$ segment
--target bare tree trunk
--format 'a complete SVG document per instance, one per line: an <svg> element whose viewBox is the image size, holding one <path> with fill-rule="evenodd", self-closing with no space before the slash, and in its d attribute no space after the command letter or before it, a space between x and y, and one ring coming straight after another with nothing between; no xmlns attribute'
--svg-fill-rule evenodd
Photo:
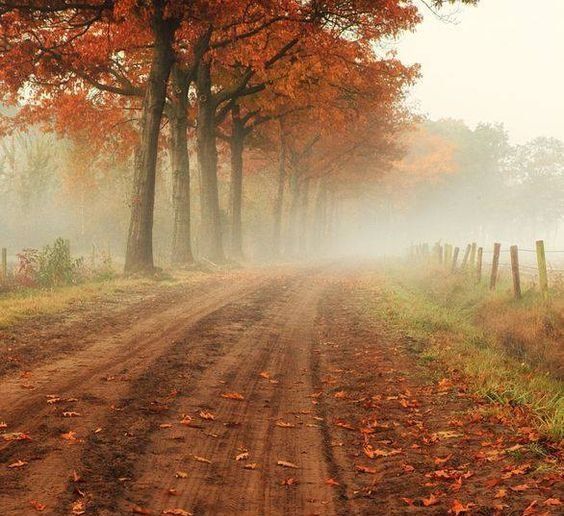
<svg viewBox="0 0 564 516"><path fill-rule="evenodd" d="M233 121L232 134L230 140L231 162L230 204L231 226L231 253L234 258L240 258L243 256L242 243L242 202L243 180L243 157L245 133L245 127L239 116L238 107L233 109Z"/></svg>
<svg viewBox="0 0 564 516"><path fill-rule="evenodd" d="M173 217L172 254L171 259L174 264L188 264L193 262L193 257L191 243L191 191L187 133L188 123L187 117L188 91L189 86L185 72L175 65L172 70L172 106L170 119L171 141L171 158L173 186L172 196L173 206Z"/></svg>
<svg viewBox="0 0 564 516"><path fill-rule="evenodd" d="M211 82L211 63L203 58L198 65L196 84L197 90L197 128L196 133L199 170L201 178L201 224L202 232L201 239L202 254L211 260L220 263L225 261L223 246L218 187L217 166L216 128L215 117L216 106L212 97Z"/></svg>
<svg viewBox="0 0 564 516"><path fill-rule="evenodd" d="M321 178L319 182L316 200L314 216L314 226L312 242L313 249L316 254L322 254L324 243L324 232L326 224L327 204L327 187L325 178Z"/></svg>
<svg viewBox="0 0 564 516"><path fill-rule="evenodd" d="M278 175L278 183L276 196L273 211L273 256L278 257L280 253L281 228L284 193L286 177L286 149L285 142L281 127L280 137L280 141Z"/></svg>
<svg viewBox="0 0 564 516"><path fill-rule="evenodd" d="M306 255L308 250L308 237L310 222L308 210L309 200L309 187L310 179L306 176L302 183L299 210L299 253L302 255Z"/></svg>
<svg viewBox="0 0 564 516"><path fill-rule="evenodd" d="M297 249L298 233L298 216L300 197L300 184L297 171L294 171L290 179L290 191L291 195L289 212L288 217L288 226L286 234L286 251L290 256L295 255Z"/></svg>
<svg viewBox="0 0 564 516"><path fill-rule="evenodd" d="M159 132L165 102L167 83L174 57L172 44L175 28L171 20L164 21L160 2L155 9L153 28L155 33L155 40L150 72L145 91L142 110L140 141L136 153L130 224L126 252L125 273L152 272L154 268L152 239L155 193L155 182Z"/></svg>

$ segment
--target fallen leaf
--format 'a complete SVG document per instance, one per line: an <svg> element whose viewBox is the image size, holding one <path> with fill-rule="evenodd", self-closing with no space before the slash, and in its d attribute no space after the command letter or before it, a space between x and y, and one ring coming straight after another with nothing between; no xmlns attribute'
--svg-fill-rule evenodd
<svg viewBox="0 0 564 516"><path fill-rule="evenodd" d="M177 479L178 478L185 479L189 476L188 475L186 472L182 471L177 471L175 475Z"/></svg>
<svg viewBox="0 0 564 516"><path fill-rule="evenodd" d="M249 453L247 452L243 452L241 453L235 457L235 460L238 461L245 460L249 458Z"/></svg>
<svg viewBox="0 0 564 516"><path fill-rule="evenodd" d="M270 373L269 373L265 371L259 373L259 376L265 379L269 380L271 377Z"/></svg>
<svg viewBox="0 0 564 516"><path fill-rule="evenodd" d="M559 498L549 498L543 502L543 505L548 506L560 506L562 503Z"/></svg>
<svg viewBox="0 0 564 516"><path fill-rule="evenodd" d="M73 411L66 411L62 413L63 417L80 417L81 415L80 413Z"/></svg>
<svg viewBox="0 0 564 516"><path fill-rule="evenodd" d="M159 428L164 429L172 428L172 424L168 423L164 423L159 425Z"/></svg>
<svg viewBox="0 0 564 516"><path fill-rule="evenodd" d="M12 433L6 433L2 434L2 437L4 441L12 441L27 440L31 440L31 439L28 435L21 432L14 432Z"/></svg>
<svg viewBox="0 0 564 516"><path fill-rule="evenodd" d="M61 434L61 438L65 440L67 440L73 442L77 441L76 434L77 436L76 432L72 431L69 431L69 432Z"/></svg>
<svg viewBox="0 0 564 516"><path fill-rule="evenodd" d="M457 516L461 514L469 512L471 507L475 506L476 505L472 503L468 503L465 507L460 501L456 500L454 500L454 501L449 512L451 514L455 514L453 515Z"/></svg>
<svg viewBox="0 0 564 516"><path fill-rule="evenodd" d="M73 470L72 473L72 478L74 482L79 482L81 479L80 475L75 471L77 470Z"/></svg>
<svg viewBox="0 0 564 516"><path fill-rule="evenodd" d="M178 508L174 508L176 509L169 509L163 510L162 514L178 516L192 516L192 513L189 512L185 510Z"/></svg>
<svg viewBox="0 0 564 516"><path fill-rule="evenodd" d="M150 510L143 508L137 505L135 505L131 507L132 513L136 514L151 515L152 513Z"/></svg>
<svg viewBox="0 0 564 516"><path fill-rule="evenodd" d="M35 500L31 500L30 503L30 504L36 511L40 512L46 509L46 505L39 502Z"/></svg>
<svg viewBox="0 0 564 516"><path fill-rule="evenodd" d="M522 516L529 516L533 514L536 514L537 512L535 508L538 503L537 500L534 500L526 507L522 514Z"/></svg>
<svg viewBox="0 0 564 516"><path fill-rule="evenodd" d="M187 426L191 424L192 420L192 417L188 415L184 415L180 423Z"/></svg>
<svg viewBox="0 0 564 516"><path fill-rule="evenodd" d="M277 421L276 424L276 426L284 428L294 428L295 426L294 424L282 421Z"/></svg>
<svg viewBox="0 0 564 516"><path fill-rule="evenodd" d="M17 461L8 465L8 468L14 469L15 468L19 468L24 466L28 464L28 462L27 461L17 460Z"/></svg>
<svg viewBox="0 0 564 516"><path fill-rule="evenodd" d="M339 391L335 393L334 396L337 399L342 399L346 398L346 394L345 391Z"/></svg>
<svg viewBox="0 0 564 516"><path fill-rule="evenodd" d="M499 489L494 497L494 498L498 499L503 498L507 495L507 490L505 489Z"/></svg>
<svg viewBox="0 0 564 516"><path fill-rule="evenodd" d="M281 485L286 486L291 486L297 484L297 481L293 478L289 478L284 480L281 482Z"/></svg>
<svg viewBox="0 0 564 516"><path fill-rule="evenodd" d="M452 458L452 454L449 454L449 455L443 458L438 457L434 459L434 463L437 465L441 465L446 463L446 462Z"/></svg>
<svg viewBox="0 0 564 516"><path fill-rule="evenodd" d="M169 488L167 491L168 494L172 496L179 496L179 495L178 491L174 488Z"/></svg>
<svg viewBox="0 0 564 516"><path fill-rule="evenodd" d="M340 486L340 483L332 478L328 478L325 483L328 485L332 486L332 487L336 486Z"/></svg>
<svg viewBox="0 0 564 516"><path fill-rule="evenodd" d="M409 473L413 472L416 469L411 465L407 464L403 464L402 466L402 470L403 468L404 472Z"/></svg>
<svg viewBox="0 0 564 516"><path fill-rule="evenodd" d="M48 404L54 404L59 402L62 401L62 398L58 397L51 397L46 400Z"/></svg>
<svg viewBox="0 0 564 516"><path fill-rule="evenodd" d="M253 470L255 470L257 468L257 464L255 463L244 464L244 469Z"/></svg>
<svg viewBox="0 0 564 516"><path fill-rule="evenodd" d="M72 508L71 511L73 515L80 515L85 514L86 510L85 509L85 504L83 500L77 500L72 504Z"/></svg>
<svg viewBox="0 0 564 516"><path fill-rule="evenodd" d="M511 490L517 492L521 492L525 491L529 489L529 486L526 484L522 484L512 487L510 487Z"/></svg>
<svg viewBox="0 0 564 516"><path fill-rule="evenodd" d="M433 494L432 494L428 497L430 498L422 499L422 502L425 507L433 506L439 503L439 499Z"/></svg>
<svg viewBox="0 0 564 516"><path fill-rule="evenodd" d="M229 393L225 393L221 394L221 397L228 399L237 400L242 401L240 400L244 400L244 396L239 393L235 392L227 392Z"/></svg>
<svg viewBox="0 0 564 516"><path fill-rule="evenodd" d="M200 419L201 418L205 420L215 420L215 417L211 412L202 410L202 411L199 412Z"/></svg>
<svg viewBox="0 0 564 516"><path fill-rule="evenodd" d="M402 497L401 500L405 502L406 504L410 506L414 506L414 500L409 498Z"/></svg>
<svg viewBox="0 0 564 516"><path fill-rule="evenodd" d="M286 461L282 460L278 460L280 461L277 461L277 465L288 468L298 469L298 467L296 464Z"/></svg>
<svg viewBox="0 0 564 516"><path fill-rule="evenodd" d="M211 464L212 463L211 460L207 459L203 457L197 456L194 455L193 457L195 461L197 461L203 463Z"/></svg>

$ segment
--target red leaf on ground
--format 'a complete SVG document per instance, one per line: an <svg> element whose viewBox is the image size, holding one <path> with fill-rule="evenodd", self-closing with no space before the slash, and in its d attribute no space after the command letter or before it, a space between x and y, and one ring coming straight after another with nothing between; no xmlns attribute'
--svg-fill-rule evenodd
<svg viewBox="0 0 564 516"><path fill-rule="evenodd" d="M35 500L31 500L30 503L30 504L36 511L41 512L46 509L46 505L42 504L39 502Z"/></svg>
<svg viewBox="0 0 564 516"><path fill-rule="evenodd" d="M431 494L429 498L425 499L422 499L422 502L425 507L427 507L435 505L439 503L439 499L433 494Z"/></svg>

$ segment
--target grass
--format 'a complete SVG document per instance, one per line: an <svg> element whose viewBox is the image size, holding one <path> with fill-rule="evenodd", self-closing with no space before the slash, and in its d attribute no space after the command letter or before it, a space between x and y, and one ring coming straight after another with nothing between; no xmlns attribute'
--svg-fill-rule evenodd
<svg viewBox="0 0 564 516"><path fill-rule="evenodd" d="M108 296L122 292L147 288L156 283L154 279L119 278L103 281L89 282L77 285L60 287L51 289L42 289L30 288L11 291L0 296L0 328L5 328L28 318L59 313L65 310L74 303L87 301L103 296ZM169 284L171 280L166 280L160 284Z"/></svg>
<svg viewBox="0 0 564 516"><path fill-rule="evenodd" d="M564 383L562 379L562 310L564 303L562 293L555 293L551 307L544 304L534 292L527 292L521 302L514 301L505 285L501 285L497 293L491 293L463 275L454 275L432 270L411 271L402 267L388 268L385 278L377 275L367 279L364 306L366 315L373 321L385 322L389 330L395 331L422 360L435 363L441 369L461 371L474 391L494 403L525 406L534 414L535 424L542 433L556 439L564 439Z"/></svg>

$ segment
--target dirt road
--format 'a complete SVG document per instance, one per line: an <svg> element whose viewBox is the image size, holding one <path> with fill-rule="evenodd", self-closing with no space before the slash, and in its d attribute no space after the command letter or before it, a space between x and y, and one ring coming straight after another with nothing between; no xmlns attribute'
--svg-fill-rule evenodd
<svg viewBox="0 0 564 516"><path fill-rule="evenodd" d="M520 441L506 426L477 420L470 440L449 423L462 420L475 409L475 400L463 393L434 389L431 374L395 342L360 322L350 299L354 299L354 274L323 268L291 268L213 276L187 288L155 293L147 303L140 302L88 322L88 314L79 315L60 337L61 322L46 323L40 338L50 343L18 369L8 370L0 380L0 434L0 515L55 514L193 514L197 515L356 514L400 514L421 511L444 515L459 497L473 510L495 511L496 500L511 510L521 510L537 499L540 508L547 492L542 479L530 477L526 493L517 491L498 501L489 480L503 475L510 461L486 461L480 469L471 466L486 439L498 439L506 450ZM33 344L33 329L24 326L10 335L10 355ZM456 491L440 485L447 481L460 485ZM447 478L433 477L433 471L439 470Z"/></svg>

